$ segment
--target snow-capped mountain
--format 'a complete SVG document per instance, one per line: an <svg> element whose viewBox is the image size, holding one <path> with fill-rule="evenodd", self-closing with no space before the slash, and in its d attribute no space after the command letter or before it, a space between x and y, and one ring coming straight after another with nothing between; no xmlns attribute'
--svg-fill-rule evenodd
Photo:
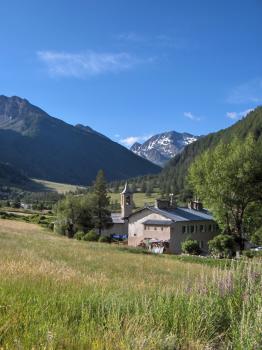
<svg viewBox="0 0 262 350"><path fill-rule="evenodd" d="M196 141L200 137L192 135L188 133L179 133L175 131L170 131L153 136L146 141L142 144L137 142L131 147L131 151L140 156L154 163L163 167L169 160L184 149L184 147Z"/></svg>

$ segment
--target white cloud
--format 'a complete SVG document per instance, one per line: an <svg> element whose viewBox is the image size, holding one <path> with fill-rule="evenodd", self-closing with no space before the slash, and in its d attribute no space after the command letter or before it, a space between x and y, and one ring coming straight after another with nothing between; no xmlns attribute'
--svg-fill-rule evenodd
<svg viewBox="0 0 262 350"><path fill-rule="evenodd" d="M130 136L120 140L120 142L124 145L128 147L131 147L135 142L139 142L139 143L147 141L151 136L152 138L152 135L149 135L145 136Z"/></svg>
<svg viewBox="0 0 262 350"><path fill-rule="evenodd" d="M53 76L83 78L107 73L115 73L132 69L134 67L139 64L150 62L150 58L146 59L140 59L126 52L114 53L98 53L93 51L89 51L85 53L71 53L51 51L39 51L37 54L38 58L45 64L48 71L51 76Z"/></svg>
<svg viewBox="0 0 262 350"><path fill-rule="evenodd" d="M262 79L260 78L256 78L240 85L234 88L230 93L227 99L227 103L238 104L252 103L257 104L262 103Z"/></svg>
<svg viewBox="0 0 262 350"><path fill-rule="evenodd" d="M242 117L246 117L245 116L252 111L254 110L252 109L247 109L247 110L239 112L227 112L226 115L229 119L236 120Z"/></svg>
<svg viewBox="0 0 262 350"><path fill-rule="evenodd" d="M191 112L184 112L184 116L187 118L188 118L193 121L200 121L201 119L201 118L195 115Z"/></svg>

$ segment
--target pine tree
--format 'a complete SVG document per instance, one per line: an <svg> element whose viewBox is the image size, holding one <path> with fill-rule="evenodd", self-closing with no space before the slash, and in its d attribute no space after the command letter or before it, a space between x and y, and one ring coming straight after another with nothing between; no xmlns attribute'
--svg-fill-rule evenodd
<svg viewBox="0 0 262 350"><path fill-rule="evenodd" d="M94 194L94 206L93 210L94 212L95 226L98 230L100 235L101 233L103 228L107 227L112 221L110 211L108 210L110 203L110 199L107 194L107 186L106 181L103 170L100 170L97 175L93 188Z"/></svg>

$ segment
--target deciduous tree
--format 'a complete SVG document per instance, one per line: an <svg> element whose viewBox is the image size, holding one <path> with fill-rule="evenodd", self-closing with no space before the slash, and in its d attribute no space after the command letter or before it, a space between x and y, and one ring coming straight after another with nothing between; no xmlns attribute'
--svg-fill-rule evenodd
<svg viewBox="0 0 262 350"><path fill-rule="evenodd" d="M189 171L189 182L192 186L195 192L204 202L213 213L216 219L225 232L235 234L239 241L241 247L243 247L243 238L245 237L244 222L246 210L252 204L256 203L258 204L262 202L262 156L257 147L257 144L252 136L248 136L244 141L235 138L231 143L220 143L215 149L207 151L194 161Z"/></svg>

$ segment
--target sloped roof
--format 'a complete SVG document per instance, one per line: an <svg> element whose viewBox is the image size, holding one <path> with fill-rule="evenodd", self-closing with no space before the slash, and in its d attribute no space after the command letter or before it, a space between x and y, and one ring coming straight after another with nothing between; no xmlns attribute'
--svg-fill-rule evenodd
<svg viewBox="0 0 262 350"><path fill-rule="evenodd" d="M124 188L124 189L121 194L132 194L132 193L129 187L127 181Z"/></svg>
<svg viewBox="0 0 262 350"><path fill-rule="evenodd" d="M190 209L186 207L178 207L174 209L160 209L152 206L148 206L135 212L130 215L129 217L133 216L145 210L149 210L155 213L163 216L168 219L173 221L174 222L200 221L207 221L214 220L213 216L212 215L208 210L204 209L200 211L192 209Z"/></svg>
<svg viewBox="0 0 262 350"><path fill-rule="evenodd" d="M205 220L209 221L214 219L211 213L204 209L200 211L192 209L181 207L180 207L173 209L166 210L153 207L149 207L147 208L156 213L164 216L175 222L194 221L201 221Z"/></svg>

